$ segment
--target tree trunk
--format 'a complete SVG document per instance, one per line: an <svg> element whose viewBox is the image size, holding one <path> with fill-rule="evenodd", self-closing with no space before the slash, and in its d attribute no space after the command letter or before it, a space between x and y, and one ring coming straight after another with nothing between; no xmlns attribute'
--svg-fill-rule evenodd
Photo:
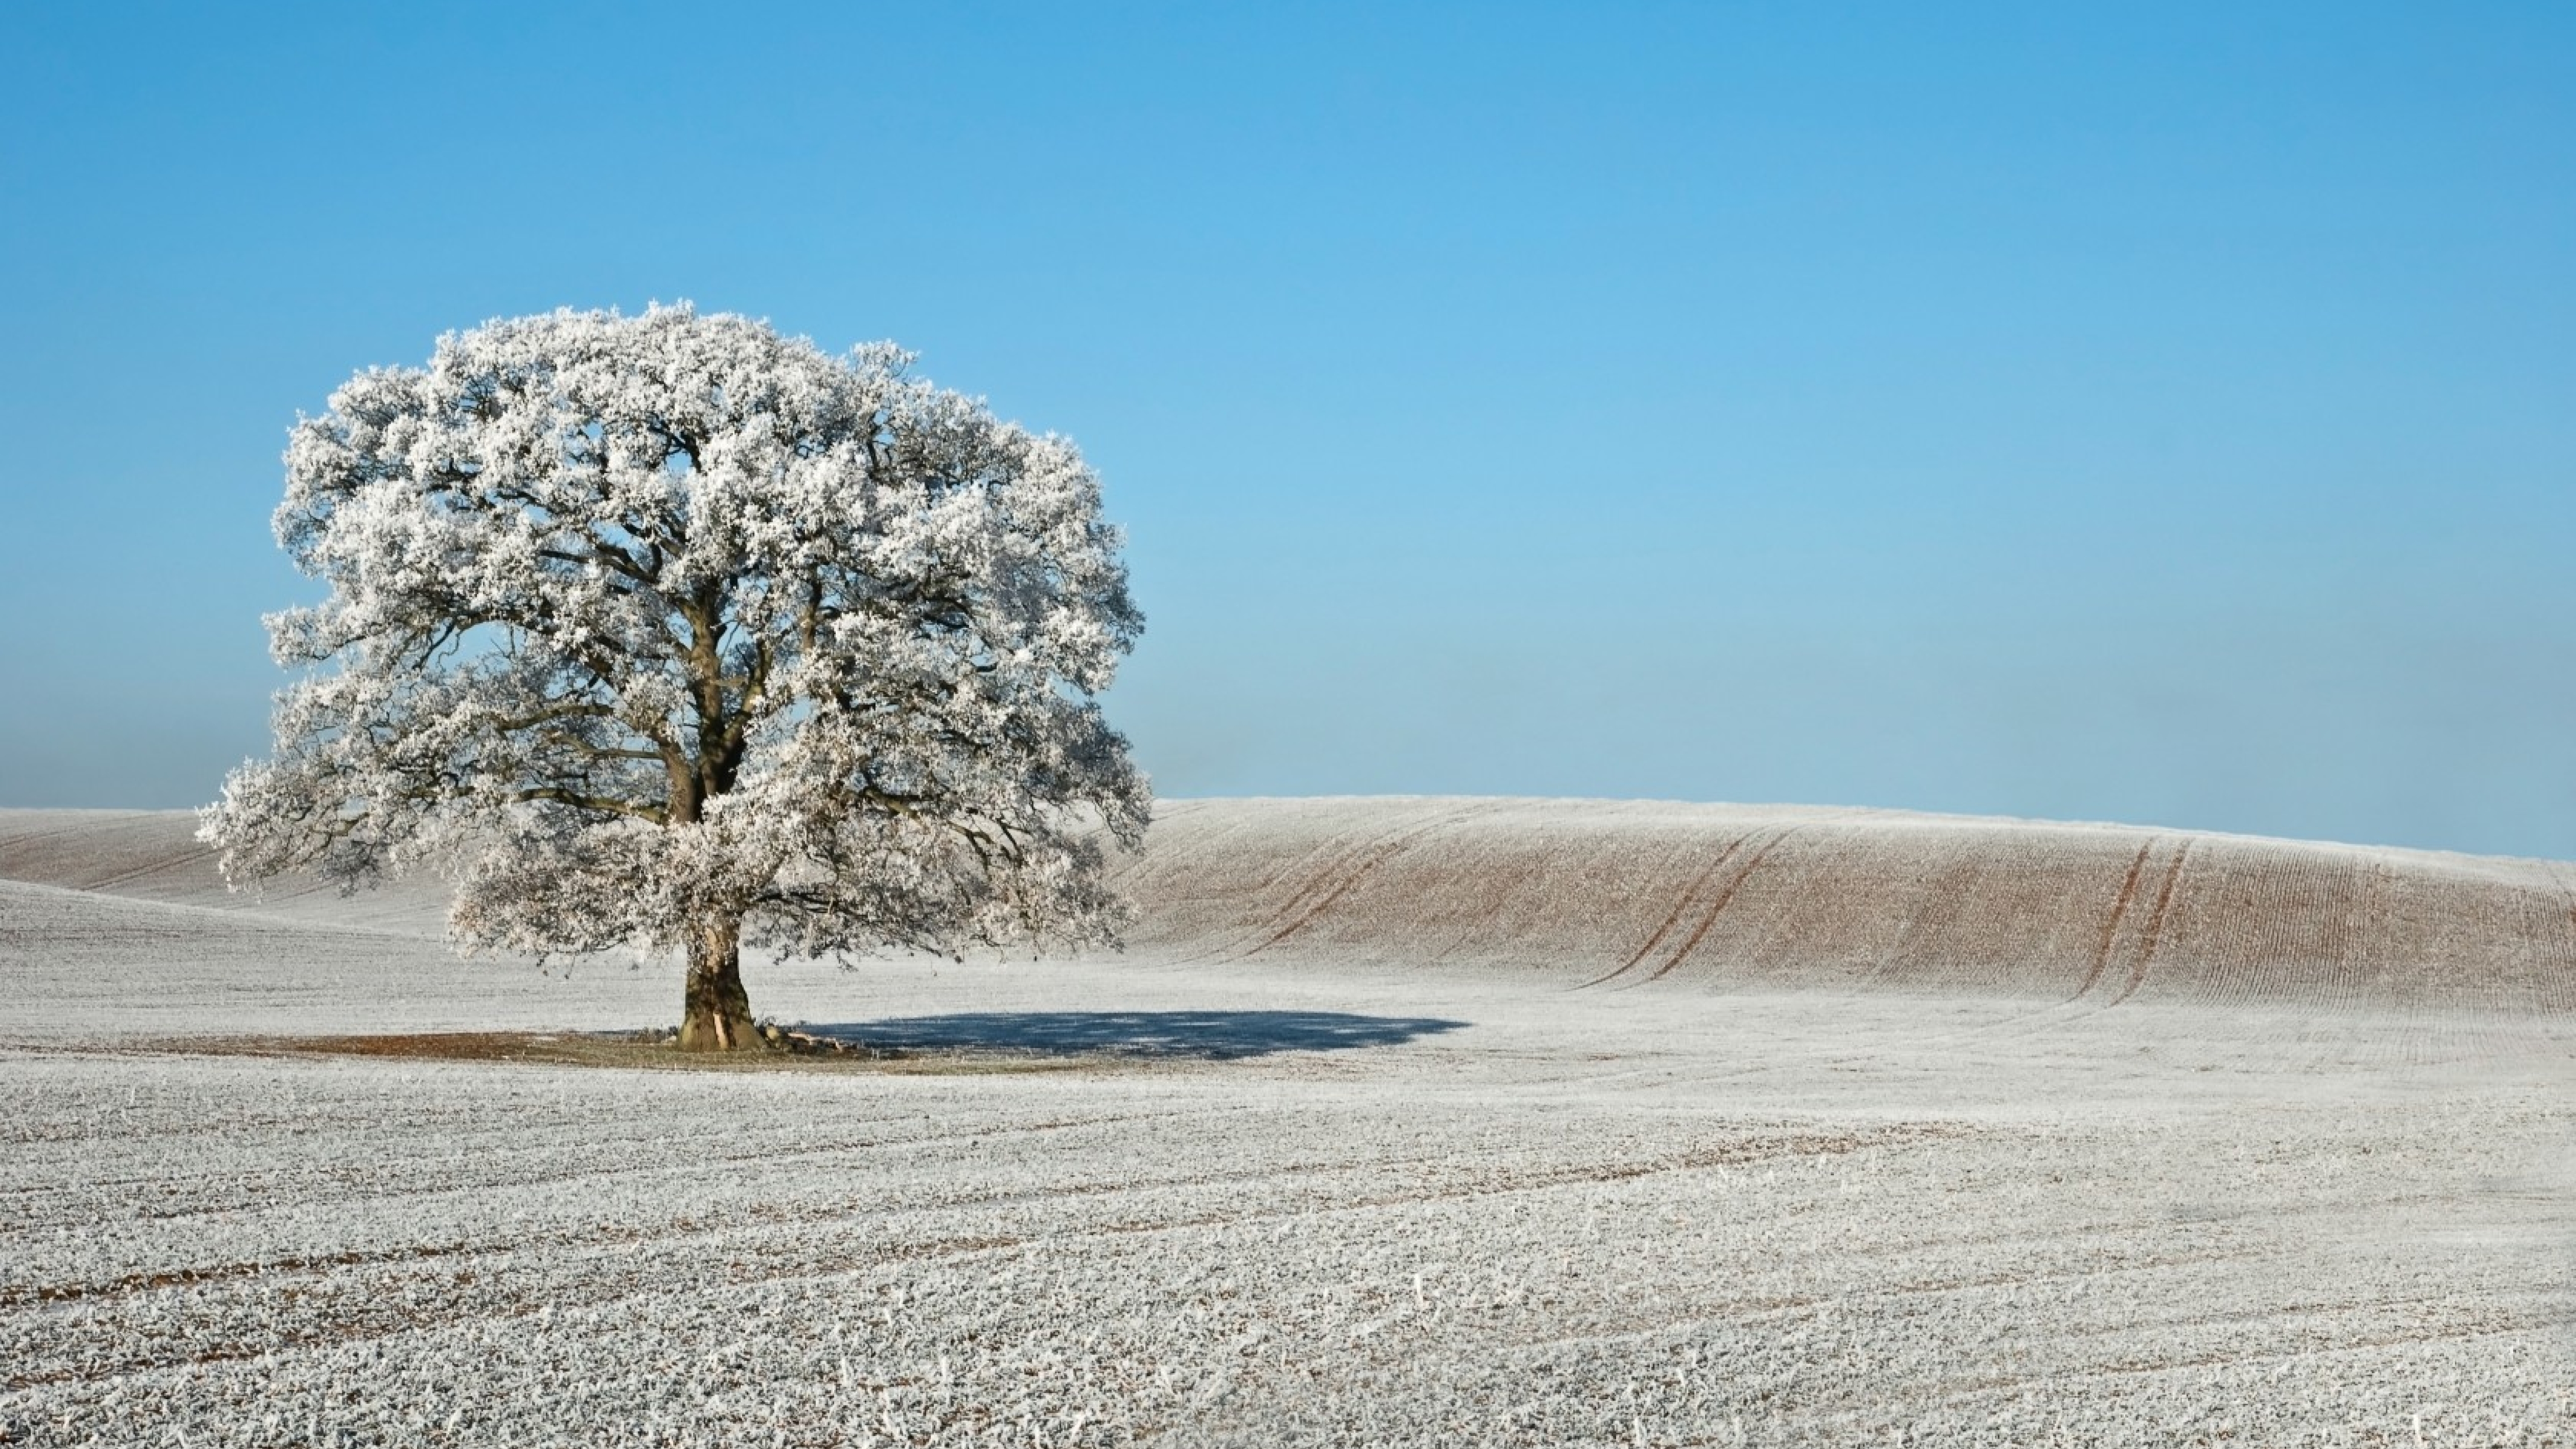
<svg viewBox="0 0 2576 1449"><path fill-rule="evenodd" d="M691 935L682 1020L677 1045L685 1051L752 1050L765 1045L755 1030L740 972L740 918L726 915L701 922Z"/></svg>

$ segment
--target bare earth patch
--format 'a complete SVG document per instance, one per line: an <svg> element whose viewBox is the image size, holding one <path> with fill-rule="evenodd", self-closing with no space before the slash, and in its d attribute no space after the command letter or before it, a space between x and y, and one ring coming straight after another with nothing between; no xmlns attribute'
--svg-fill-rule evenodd
<svg viewBox="0 0 2576 1449"><path fill-rule="evenodd" d="M235 1035L168 1038L120 1044L120 1050L228 1056L328 1056L424 1062L443 1061L667 1071L876 1073L916 1075L960 1075L1137 1069L1138 1059L1105 1054L1076 1058L1025 1051L883 1047L796 1032L782 1032L764 1049L716 1053L680 1051L666 1030L635 1032L427 1032L342 1035Z"/></svg>

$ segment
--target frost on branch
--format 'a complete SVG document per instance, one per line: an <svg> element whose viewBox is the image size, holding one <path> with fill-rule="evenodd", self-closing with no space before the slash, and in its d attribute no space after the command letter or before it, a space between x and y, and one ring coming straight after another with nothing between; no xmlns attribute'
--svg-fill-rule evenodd
<svg viewBox="0 0 2576 1449"><path fill-rule="evenodd" d="M304 673L278 698L275 758L236 770L201 829L236 883L307 865L352 887L423 868L457 883L451 930L465 944L559 952L634 946L687 950L692 979L684 1030L729 1046L749 1021L734 963L745 942L809 955L898 945L952 953L972 943L1112 941L1123 909L1101 883L1102 836L1135 847L1149 818L1150 790L1093 701L1141 630L1094 475L1069 441L998 421L982 403L907 376L908 355L880 344L837 358L754 321L675 307L634 316L572 312L503 321L441 339L429 366L360 372L293 430L276 535L300 568L330 585L325 602L268 618L276 659Z"/></svg>

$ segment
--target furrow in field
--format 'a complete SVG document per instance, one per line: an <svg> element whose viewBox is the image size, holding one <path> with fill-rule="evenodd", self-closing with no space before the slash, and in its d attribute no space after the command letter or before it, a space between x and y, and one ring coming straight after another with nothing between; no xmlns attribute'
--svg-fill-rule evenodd
<svg viewBox="0 0 2576 1449"><path fill-rule="evenodd" d="M1295 936L1390 861L1443 828L1478 813L1473 806L1393 831L1365 847L1348 852L1353 862L1346 870L1321 873L1283 907L1283 913L1294 913L1291 918L1266 939L1241 954L1245 957L1259 954Z"/></svg>
<svg viewBox="0 0 2576 1449"><path fill-rule="evenodd" d="M2193 843L2187 838L2175 846L2143 927L2127 982L2109 1004L2114 1006L2134 995L2152 971L2158 951L2163 943L2166 924L2185 874Z"/></svg>
<svg viewBox="0 0 2576 1449"><path fill-rule="evenodd" d="M2100 980L2109 963L2120 926L2135 898L2144 868L2155 845L2154 838L2141 844L2132 859L2103 922L2101 936L2083 980L2074 993L2076 999L2088 994Z"/></svg>
<svg viewBox="0 0 2576 1449"><path fill-rule="evenodd" d="M1764 864L1785 839L1794 832L1794 828L1776 832L1758 848L1715 894L1696 927L1665 962L1649 975L1647 981L1658 980L1668 975L1699 948L1718 919L1734 901L1743 886Z"/></svg>
<svg viewBox="0 0 2576 1449"><path fill-rule="evenodd" d="M1744 845L1747 837L1736 837L1727 840L1708 864L1674 899L1672 907L1657 924L1644 942L1614 970L1582 984L1587 987L1600 985L1620 977L1632 970L1657 948L1700 898L1700 894Z"/></svg>

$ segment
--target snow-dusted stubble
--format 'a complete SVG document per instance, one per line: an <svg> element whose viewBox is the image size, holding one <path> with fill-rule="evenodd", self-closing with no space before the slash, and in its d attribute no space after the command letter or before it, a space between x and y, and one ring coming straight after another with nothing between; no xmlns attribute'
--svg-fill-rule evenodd
<svg viewBox="0 0 2576 1449"><path fill-rule="evenodd" d="M301 569L331 586L326 602L269 617L275 657L305 673L278 697L275 758L238 769L201 830L237 883L308 864L350 885L424 868L457 881L452 928L462 943L542 950L679 945L710 922L739 921L746 940L801 953L1113 937L1124 910L1101 883L1102 835L1135 845L1149 817L1150 790L1093 701L1141 629L1094 475L1069 441L998 421L981 402L908 377L909 356L885 344L836 358L751 320L677 307L632 316L564 311L444 336L427 368L363 371L293 430L276 535Z"/></svg>

